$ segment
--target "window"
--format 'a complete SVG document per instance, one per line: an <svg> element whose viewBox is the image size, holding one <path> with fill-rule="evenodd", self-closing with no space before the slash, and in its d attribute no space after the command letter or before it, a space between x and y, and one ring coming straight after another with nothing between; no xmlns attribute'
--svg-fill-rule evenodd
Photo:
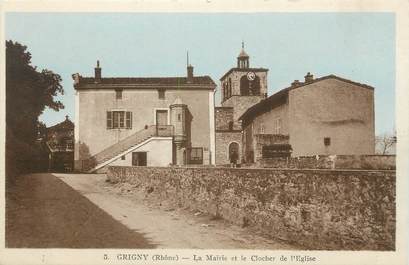
<svg viewBox="0 0 409 265"><path fill-rule="evenodd" d="M229 121L228 126L230 131L234 130L233 129L233 121Z"/></svg>
<svg viewBox="0 0 409 265"><path fill-rule="evenodd" d="M181 114L178 114L178 121L181 121Z"/></svg>
<svg viewBox="0 0 409 265"><path fill-rule="evenodd" d="M122 99L122 89L117 89L115 90L116 94L116 99Z"/></svg>
<svg viewBox="0 0 409 265"><path fill-rule="evenodd" d="M260 134L264 134L265 130L265 128L263 122L260 126Z"/></svg>
<svg viewBox="0 0 409 265"><path fill-rule="evenodd" d="M168 125L168 110L162 109L156 109L155 112L155 119L156 125Z"/></svg>
<svg viewBox="0 0 409 265"><path fill-rule="evenodd" d="M203 164L203 148L191 148L190 153L190 164Z"/></svg>
<svg viewBox="0 0 409 265"><path fill-rule="evenodd" d="M228 90L227 97L230 98L232 94L232 81L230 77L228 80Z"/></svg>
<svg viewBox="0 0 409 265"><path fill-rule="evenodd" d="M121 160L125 160L125 155L123 155L122 157L121 155Z"/></svg>
<svg viewBox="0 0 409 265"><path fill-rule="evenodd" d="M133 152L132 155L132 166L147 166L147 152Z"/></svg>
<svg viewBox="0 0 409 265"><path fill-rule="evenodd" d="M131 129L132 127L132 112L120 111L108 111L107 114L107 129Z"/></svg>
<svg viewBox="0 0 409 265"><path fill-rule="evenodd" d="M124 128L124 115L125 113L121 111L122 112L114 112L114 123L114 127L119 128ZM116 123L117 126L115 126Z"/></svg>
<svg viewBox="0 0 409 265"><path fill-rule="evenodd" d="M165 99L165 89L158 89L158 98L161 99Z"/></svg>
<svg viewBox="0 0 409 265"><path fill-rule="evenodd" d="M330 146L331 142L331 138L327 137L325 137L324 140L324 145L326 146Z"/></svg>
<svg viewBox="0 0 409 265"><path fill-rule="evenodd" d="M260 95L260 91L261 87L260 82L260 78L256 75L254 79L255 80L249 80L246 74L240 78L240 95L248 96L249 95Z"/></svg>

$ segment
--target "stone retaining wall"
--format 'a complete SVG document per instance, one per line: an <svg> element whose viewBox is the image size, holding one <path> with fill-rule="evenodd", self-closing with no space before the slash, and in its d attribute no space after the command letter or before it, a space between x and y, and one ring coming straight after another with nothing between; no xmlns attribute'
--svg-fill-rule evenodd
<svg viewBox="0 0 409 265"><path fill-rule="evenodd" d="M304 246L309 249L344 250L395 250L395 171L301 170L205 168L164 168L142 167L109 167L107 176L111 183L126 182L143 191L156 200L166 202L177 207L189 207L224 219L236 224L253 227L272 237L281 239Z"/></svg>

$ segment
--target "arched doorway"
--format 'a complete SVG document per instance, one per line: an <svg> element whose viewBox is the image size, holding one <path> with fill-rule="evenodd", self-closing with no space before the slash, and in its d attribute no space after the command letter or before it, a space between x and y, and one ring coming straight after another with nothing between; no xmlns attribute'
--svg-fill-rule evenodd
<svg viewBox="0 0 409 265"><path fill-rule="evenodd" d="M232 158L234 158L236 159L236 163L240 162L239 161L240 156L239 155L239 144L236 142L231 142L229 145L229 158L229 162L232 162Z"/></svg>

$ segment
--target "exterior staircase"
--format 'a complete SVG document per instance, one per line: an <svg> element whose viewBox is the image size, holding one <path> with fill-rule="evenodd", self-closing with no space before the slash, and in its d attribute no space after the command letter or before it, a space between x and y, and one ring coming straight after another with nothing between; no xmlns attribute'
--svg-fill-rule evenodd
<svg viewBox="0 0 409 265"><path fill-rule="evenodd" d="M142 143L150 138L155 137L173 137L173 125L151 125L133 134L114 144L110 146L98 153L87 159L82 161L82 170L85 171L92 172L98 169L100 165L109 160L119 155L129 149L137 145Z"/></svg>

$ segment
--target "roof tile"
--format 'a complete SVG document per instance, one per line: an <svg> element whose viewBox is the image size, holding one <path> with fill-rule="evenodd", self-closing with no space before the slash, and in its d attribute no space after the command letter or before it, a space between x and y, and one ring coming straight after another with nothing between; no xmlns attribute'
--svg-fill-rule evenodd
<svg viewBox="0 0 409 265"><path fill-rule="evenodd" d="M212 79L208 76L195 76L191 82L188 82L188 77L115 77L101 78L101 80L98 84L114 85L119 84L127 84L148 85L191 85L189 84L196 85L210 85L214 86L216 85ZM81 87L81 85L95 84L97 83L94 77L82 77L82 75L79 79L79 83L77 89Z"/></svg>

